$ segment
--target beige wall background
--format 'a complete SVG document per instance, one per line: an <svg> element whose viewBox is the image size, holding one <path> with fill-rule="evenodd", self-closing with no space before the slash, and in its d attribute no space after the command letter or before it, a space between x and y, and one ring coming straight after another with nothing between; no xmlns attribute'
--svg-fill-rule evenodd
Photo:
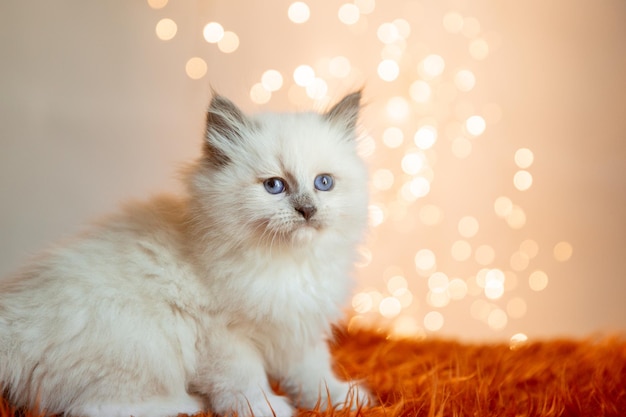
<svg viewBox="0 0 626 417"><path fill-rule="evenodd" d="M358 285L348 313L357 317L351 323L386 326L396 333L479 339L508 339L575 336L626 331L626 48L626 4L622 0L582 1L409 0L373 1L306 1L310 15L304 23L294 23L287 14L292 1L144 1L3 1L0 10L0 275L8 275L39 250L84 226L90 219L115 209L122 200L181 190L176 178L179 167L199 154L204 112L212 86L250 111L322 108L354 88L365 85L364 150L372 170L372 231L356 276ZM203 38L203 29L210 21L237 35L238 47L232 52ZM327 93L297 85L292 73L301 65L311 66ZM166 17L176 24L176 34L169 40L160 39L155 28ZM192 57L201 58L207 69L192 80L185 68ZM533 178L529 189L515 187L514 177L521 169ZM514 159L519 148L531 150L533 158L528 166ZM262 79L267 70L275 70L283 77L280 85ZM472 115L485 122L484 132L473 134ZM413 140L423 127L427 139L437 136L433 145ZM390 142L390 126L404 136L401 145ZM495 201L513 204L513 212L496 212ZM386 59L387 70L379 74L379 64Z"/></svg>

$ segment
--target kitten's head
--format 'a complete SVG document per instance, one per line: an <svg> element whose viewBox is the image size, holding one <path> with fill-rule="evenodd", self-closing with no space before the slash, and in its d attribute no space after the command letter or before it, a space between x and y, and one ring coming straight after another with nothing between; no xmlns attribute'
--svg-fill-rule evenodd
<svg viewBox="0 0 626 417"><path fill-rule="evenodd" d="M348 95L326 113L269 113L251 117L247 116L229 100L217 94L212 100L207 115L207 126L203 158L192 182L193 194L200 204L202 216L209 220L207 228L240 245L251 244L257 247L278 248L305 246L319 238L333 239L337 243L353 244L360 239L367 221L367 173L363 162L357 154L356 124L360 107L361 92Z"/></svg>

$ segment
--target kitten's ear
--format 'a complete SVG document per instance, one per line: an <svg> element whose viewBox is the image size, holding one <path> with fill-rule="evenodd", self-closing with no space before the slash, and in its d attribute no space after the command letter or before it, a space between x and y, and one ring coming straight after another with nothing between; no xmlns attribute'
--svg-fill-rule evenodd
<svg viewBox="0 0 626 417"><path fill-rule="evenodd" d="M361 102L362 92L359 90L346 96L336 104L327 112L323 116L332 123L342 127L348 131L352 131L355 129L361 107Z"/></svg>
<svg viewBox="0 0 626 417"><path fill-rule="evenodd" d="M207 112L206 123L205 153L207 158L217 165L225 165L231 160L226 153L224 153L225 148L229 148L233 141L239 140L245 135L245 131L250 128L251 122L233 102L226 98L218 94L214 93Z"/></svg>

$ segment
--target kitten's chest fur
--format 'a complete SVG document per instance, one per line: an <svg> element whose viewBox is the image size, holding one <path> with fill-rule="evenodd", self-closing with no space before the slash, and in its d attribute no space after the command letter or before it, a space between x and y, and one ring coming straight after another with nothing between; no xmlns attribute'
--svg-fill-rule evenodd
<svg viewBox="0 0 626 417"><path fill-rule="evenodd" d="M203 280L212 295L212 310L224 315L230 326L254 333L260 332L259 338L268 331L288 332L294 339L303 342L319 337L320 332L326 331L329 323L340 317L340 308L349 290L345 261L325 258L331 254L324 251L293 249L291 250L271 253L263 250L226 254L215 260L205 260L207 268Z"/></svg>

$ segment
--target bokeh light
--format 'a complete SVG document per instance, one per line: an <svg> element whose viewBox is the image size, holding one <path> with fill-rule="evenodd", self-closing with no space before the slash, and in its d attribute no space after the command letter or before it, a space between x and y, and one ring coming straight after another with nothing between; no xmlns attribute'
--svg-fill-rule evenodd
<svg viewBox="0 0 626 417"><path fill-rule="evenodd" d="M309 7L306 3L299 1L293 3L289 6L287 14L289 19L294 23L300 24L308 21L310 17L310 11Z"/></svg>
<svg viewBox="0 0 626 417"><path fill-rule="evenodd" d="M359 8L355 5L350 3L346 3L339 7L338 14L339 20L343 23L347 25L352 25L357 23L360 17L360 12Z"/></svg>
<svg viewBox="0 0 626 417"><path fill-rule="evenodd" d="M239 38L237 34L233 32L229 31L225 31L222 36L217 43L218 43L218 48L221 52L226 53L231 53L237 50L239 46Z"/></svg>
<svg viewBox="0 0 626 417"><path fill-rule="evenodd" d="M152 8L155 9L159 9L163 8L168 4L168 0L147 0L148 5Z"/></svg>
<svg viewBox="0 0 626 417"><path fill-rule="evenodd" d="M210 43L217 43L223 38L224 34L224 29L222 25L216 22L210 22L204 26L203 32L203 36L206 41Z"/></svg>
<svg viewBox="0 0 626 417"><path fill-rule="evenodd" d="M547 287L548 283L548 276L544 271L538 270L531 273L529 277L529 285L532 290L537 292L542 291Z"/></svg>
<svg viewBox="0 0 626 417"><path fill-rule="evenodd" d="M573 249L572 245L568 242L563 241L556 244L553 250L554 258L558 261L562 262L566 261L570 259L573 253Z"/></svg>
<svg viewBox="0 0 626 417"><path fill-rule="evenodd" d="M160 20L157 24L155 28L157 37L161 40L167 41L173 39L177 32L177 24L173 20L168 18L165 18Z"/></svg>
<svg viewBox="0 0 626 417"><path fill-rule="evenodd" d="M185 68L187 75L192 79L196 80L201 78L205 76L208 68L206 62L202 58L198 57L191 57L187 62Z"/></svg>

